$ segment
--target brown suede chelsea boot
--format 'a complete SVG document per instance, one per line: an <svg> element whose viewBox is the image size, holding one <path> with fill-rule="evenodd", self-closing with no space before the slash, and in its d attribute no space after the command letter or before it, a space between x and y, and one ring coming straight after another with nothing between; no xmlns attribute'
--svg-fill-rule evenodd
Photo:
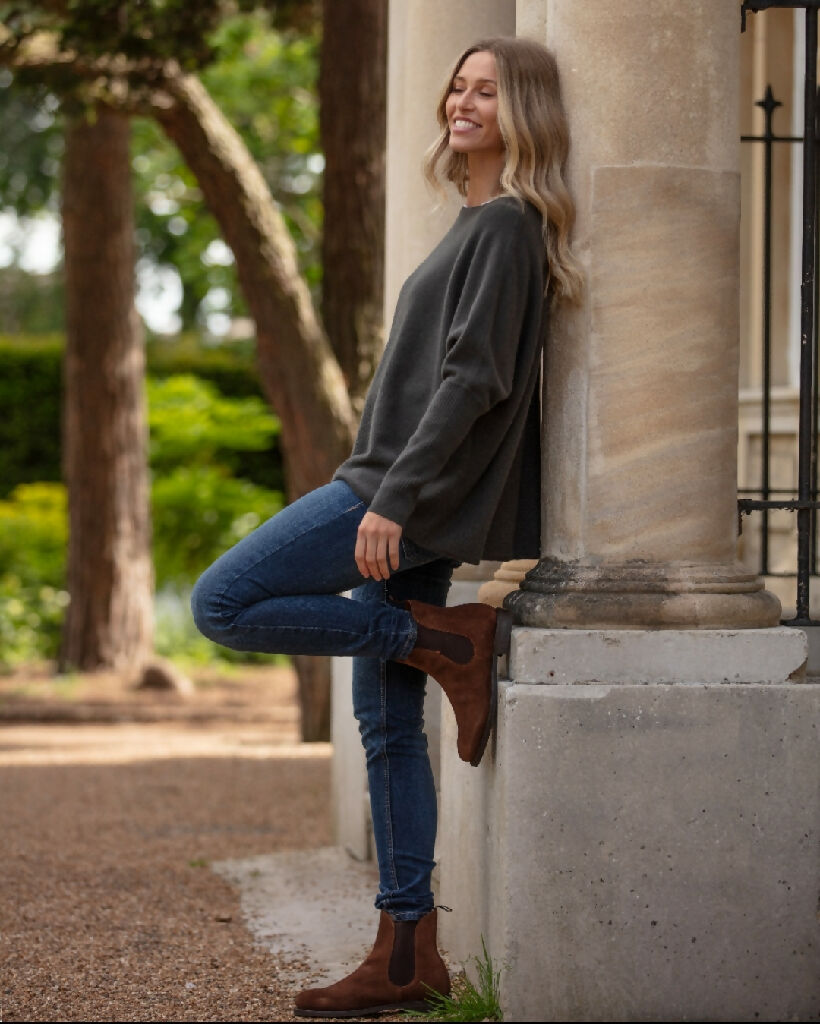
<svg viewBox="0 0 820 1024"><path fill-rule="evenodd" d="M305 1017L347 1018L406 1010L428 1010L430 990L449 995L450 987L449 975L437 948L437 913L435 909L417 921L394 921L387 912L382 911L375 943L371 952L359 967L344 979L328 987L305 990L297 995L295 1002L295 1015Z"/></svg>
<svg viewBox="0 0 820 1024"><path fill-rule="evenodd" d="M497 657L508 650L513 619L508 611L477 603L441 607L411 600L402 604L411 612L418 630L416 646L403 662L423 670L440 684L453 708L458 728L457 744L459 756L474 766L480 763L495 721L497 704Z"/></svg>

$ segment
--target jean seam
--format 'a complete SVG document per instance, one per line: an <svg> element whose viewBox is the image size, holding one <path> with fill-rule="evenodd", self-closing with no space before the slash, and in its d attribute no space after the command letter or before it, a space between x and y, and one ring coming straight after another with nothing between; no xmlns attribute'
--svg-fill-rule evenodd
<svg viewBox="0 0 820 1024"><path fill-rule="evenodd" d="M328 521L324 520L320 523L313 523L301 532L290 537L288 541L273 551L269 551L241 571L236 573L225 585L219 593L214 595L214 605L218 610L217 614L223 618L228 618L224 611L224 598L228 591L238 579L246 575L258 565L274 554L279 554L311 531L326 525ZM364 501L360 500L338 514L333 521L337 521L354 510L366 504ZM231 624L235 622L236 617L245 609L240 609L233 617ZM248 628L258 628L256 627L244 627Z"/></svg>
<svg viewBox="0 0 820 1024"><path fill-rule="evenodd" d="M416 645L417 641L417 625L411 614L410 617L410 633L408 634L407 641L396 660L406 660Z"/></svg>
<svg viewBox="0 0 820 1024"><path fill-rule="evenodd" d="M349 630L326 626L315 626L301 625L297 626L256 624L239 624L233 622L230 627L238 636L239 631L269 631L273 633L297 631L301 633L315 632L321 634L336 634L348 637L360 636L363 641L369 637L373 638L380 636L389 641L392 647L395 643L396 631L378 630L371 630L367 635L354 634ZM412 644L407 651L403 648L399 654L392 654L386 659L381 655L376 655L381 660L403 660L412 648Z"/></svg>
<svg viewBox="0 0 820 1024"><path fill-rule="evenodd" d="M385 826L387 833L387 845L389 868L393 890L398 889L398 881L396 872L394 852L394 840L390 786L390 763L387 746L387 695L386 664L384 659L379 659L380 681L380 694L382 737L381 736L384 765ZM385 600L387 595L386 582L384 588Z"/></svg>

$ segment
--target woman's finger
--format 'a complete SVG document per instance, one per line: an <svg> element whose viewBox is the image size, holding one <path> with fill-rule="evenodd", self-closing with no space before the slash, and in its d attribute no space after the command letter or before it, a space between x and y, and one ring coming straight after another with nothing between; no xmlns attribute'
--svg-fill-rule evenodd
<svg viewBox="0 0 820 1024"><path fill-rule="evenodd" d="M399 544L400 538L400 530L399 533L393 533L389 539L389 555L390 569L397 572L400 562L400 548Z"/></svg>
<svg viewBox="0 0 820 1024"><path fill-rule="evenodd" d="M388 579L392 571L398 570L400 555L399 542L402 530L399 525L377 514L367 512L359 525L354 556L357 566L363 577L384 580Z"/></svg>
<svg viewBox="0 0 820 1024"><path fill-rule="evenodd" d="M361 575L365 578L369 578L370 572L367 561L366 544L366 535L360 530L358 534L354 554L354 559Z"/></svg>
<svg viewBox="0 0 820 1024"><path fill-rule="evenodd" d="M375 580L379 581L385 578L382 569L383 560L380 555L379 550L379 537L368 531L364 533L364 561L366 568L364 575Z"/></svg>
<svg viewBox="0 0 820 1024"><path fill-rule="evenodd" d="M377 549L377 560L382 579L388 579L391 571L388 562L388 539L382 535L378 540Z"/></svg>

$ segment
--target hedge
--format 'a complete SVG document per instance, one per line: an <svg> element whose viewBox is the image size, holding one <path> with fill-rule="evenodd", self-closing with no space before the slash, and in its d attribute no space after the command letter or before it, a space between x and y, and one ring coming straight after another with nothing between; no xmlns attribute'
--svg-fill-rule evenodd
<svg viewBox="0 0 820 1024"><path fill-rule="evenodd" d="M7 496L20 483L60 480L61 368L64 339L58 335L32 336L0 336L0 498ZM224 394L231 397L263 396L255 368L251 342L206 348L189 336L174 341L154 340L147 344L148 373L155 378L190 373L210 381ZM236 453L235 474L262 487L284 491L281 451L275 442L269 451Z"/></svg>
<svg viewBox="0 0 820 1024"><path fill-rule="evenodd" d="M63 344L61 339L50 336L35 339L0 338L0 477L0 497L6 497L18 483L60 480L61 365Z"/></svg>

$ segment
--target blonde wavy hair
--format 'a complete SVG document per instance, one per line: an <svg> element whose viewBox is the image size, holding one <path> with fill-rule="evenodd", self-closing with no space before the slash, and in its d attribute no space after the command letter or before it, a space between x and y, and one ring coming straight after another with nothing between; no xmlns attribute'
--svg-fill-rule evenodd
<svg viewBox="0 0 820 1024"><path fill-rule="evenodd" d="M424 156L424 175L435 190L442 192L441 179L452 182L461 195L466 195L468 183L468 155L450 150L446 105L455 78L467 58L474 52L491 52L495 58L497 74L498 123L506 151L506 162L500 180L502 193L531 202L541 213L544 239L548 260L548 289L555 298L578 302L583 288L583 273L570 248L569 239L575 217L575 206L564 180L569 149L569 129L562 101L557 63L551 52L536 42L521 37L493 37L477 41L460 55L448 77L439 99L436 116L442 133Z"/></svg>

